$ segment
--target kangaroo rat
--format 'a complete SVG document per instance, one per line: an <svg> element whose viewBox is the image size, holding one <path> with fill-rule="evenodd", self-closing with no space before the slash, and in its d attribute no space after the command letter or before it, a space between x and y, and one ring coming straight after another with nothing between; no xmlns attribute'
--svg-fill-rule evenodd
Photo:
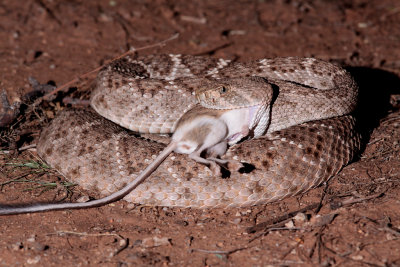
<svg viewBox="0 0 400 267"><path fill-rule="evenodd" d="M227 149L227 145L236 143L249 134L251 130L257 127L262 115L269 116L269 105L265 107L265 100L258 99L254 104L250 105L246 102L246 107L239 106L235 109L228 109L232 105L239 100L235 96L231 102L228 96L243 85L243 81L234 79L230 81L219 81L217 86L216 86L199 90L197 96L200 103L211 98L214 104L229 107L227 109L211 109L198 105L183 115L178 122L170 143L159 155L143 172L131 182L118 191L106 197L99 199L83 203L66 203L44 204L33 205L17 207L6 207L0 208L0 215L5 215L40 212L56 210L89 208L101 206L121 199L128 194L155 171L157 167L161 164L170 153L174 151L178 153L188 154L190 158L198 162L208 165L214 174L218 174L217 163L223 164L232 162L223 160L217 158L225 153ZM248 82L251 89L255 85L261 86L260 90L265 90L270 97L272 97L272 88L263 79L248 78ZM218 102L220 97L225 98L223 103ZM207 159L200 156L204 151ZM241 165L237 163L237 167Z"/></svg>

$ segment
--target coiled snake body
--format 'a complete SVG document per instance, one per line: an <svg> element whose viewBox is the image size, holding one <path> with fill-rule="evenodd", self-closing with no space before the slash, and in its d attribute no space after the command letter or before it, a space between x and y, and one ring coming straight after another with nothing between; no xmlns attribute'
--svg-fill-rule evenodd
<svg viewBox="0 0 400 267"><path fill-rule="evenodd" d="M144 182L128 195L124 200L149 205L191 207L200 208L246 206L266 203L303 192L328 180L353 158L360 148L360 136L356 129L356 122L351 113L356 106L358 89L350 75L341 68L323 61L307 58L286 58L264 59L246 63L233 63L227 60L178 55L157 55L137 58L127 56L106 66L99 74L96 89L92 94L91 105L97 112L73 110L61 112L42 133L38 145L38 154L70 180L79 184L84 188L98 191L103 196L111 194L136 177L163 148L164 144L150 140L153 134L171 133L180 117L197 104L193 91L208 81L242 77L245 84L249 76L263 77L274 89L274 97L271 101L270 120L263 122L267 130L255 132L252 139L233 145L223 157L246 163L253 168L240 172L232 171L223 178L213 176L209 168L189 159L185 155L173 154ZM135 132L147 134L145 139L126 131L122 126Z"/></svg>

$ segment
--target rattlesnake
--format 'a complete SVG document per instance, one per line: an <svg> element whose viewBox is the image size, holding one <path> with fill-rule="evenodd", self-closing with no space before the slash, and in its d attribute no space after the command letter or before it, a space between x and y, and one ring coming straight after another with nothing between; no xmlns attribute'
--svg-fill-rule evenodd
<svg viewBox="0 0 400 267"><path fill-rule="evenodd" d="M249 76L261 76L274 87L274 96L269 113L270 121L265 121L261 118L259 124L266 126L253 131L253 139L245 141L230 148L224 158L243 162L248 168L226 173L224 178L213 176L209 168L178 154L171 155L146 181L125 197L125 200L141 204L203 208L245 206L262 204L303 192L329 179L353 158L360 148L360 136L356 128L356 120L350 115L356 106L358 89L353 79L344 69L323 61L309 58L285 58L265 59L244 63L236 63L228 60L178 55L155 55L140 57L128 56L111 63L99 72L96 88L92 94L91 104L100 116L91 111L71 110L62 112L42 133L37 147L39 155L70 180L79 184L84 188L98 191L103 196L108 195L135 178L162 149L166 145L150 140L153 134L167 134L173 132L179 118L197 104L193 91L207 80L215 81L242 77L244 83ZM147 133L146 138L141 138L112 123L113 122L138 133Z"/></svg>

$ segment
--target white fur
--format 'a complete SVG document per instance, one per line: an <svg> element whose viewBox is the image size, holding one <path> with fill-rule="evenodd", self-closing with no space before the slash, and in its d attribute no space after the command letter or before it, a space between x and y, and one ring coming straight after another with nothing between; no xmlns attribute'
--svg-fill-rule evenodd
<svg viewBox="0 0 400 267"><path fill-rule="evenodd" d="M240 109L236 109L230 110L226 112L220 118L224 121L228 128L228 135L227 137L229 145L235 144L248 134L250 125L252 120L252 116L251 116L249 108L244 108Z"/></svg>
<svg viewBox="0 0 400 267"><path fill-rule="evenodd" d="M179 153L190 154L195 151L199 154L205 149L209 148L217 144L226 139L228 132L228 128L225 122L215 117L207 116L199 116L193 120L184 124L179 126L176 130L172 138L172 142L176 142L176 147L175 152ZM211 129L209 133L205 136L204 140L200 140L197 143L193 141L190 135L193 130L197 128L199 130L203 127L207 127ZM185 148L185 146L189 146L190 148Z"/></svg>

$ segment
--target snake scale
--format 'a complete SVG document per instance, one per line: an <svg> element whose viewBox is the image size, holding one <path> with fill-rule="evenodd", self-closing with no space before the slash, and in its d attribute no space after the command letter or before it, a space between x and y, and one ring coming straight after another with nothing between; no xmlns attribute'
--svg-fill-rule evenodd
<svg viewBox="0 0 400 267"><path fill-rule="evenodd" d="M351 161L360 148L360 135L357 130L355 118L351 115L357 104L358 87L348 72L337 66L320 60L308 58L284 58L264 59L243 63L214 58L177 55L154 55L150 56L127 56L111 63L99 71L96 88L92 93L91 105L96 112L85 110L64 110L43 130L37 146L38 154L47 162L70 180L77 183L85 189L98 191L102 197L109 195L134 179L158 154L165 146L158 134L168 134L173 132L179 118L197 104L194 91L207 80L216 81L223 79L242 79L244 84L252 76L262 77L274 88L274 97L271 101L270 120L264 123L268 127L262 132L255 132L253 137L232 146L222 158L243 162L249 167L239 171L230 171L223 177L215 177L208 167L198 163L181 154L171 154L150 177L124 198L126 201L149 205L203 208L248 206L262 204L304 192L326 181L337 173Z"/></svg>

